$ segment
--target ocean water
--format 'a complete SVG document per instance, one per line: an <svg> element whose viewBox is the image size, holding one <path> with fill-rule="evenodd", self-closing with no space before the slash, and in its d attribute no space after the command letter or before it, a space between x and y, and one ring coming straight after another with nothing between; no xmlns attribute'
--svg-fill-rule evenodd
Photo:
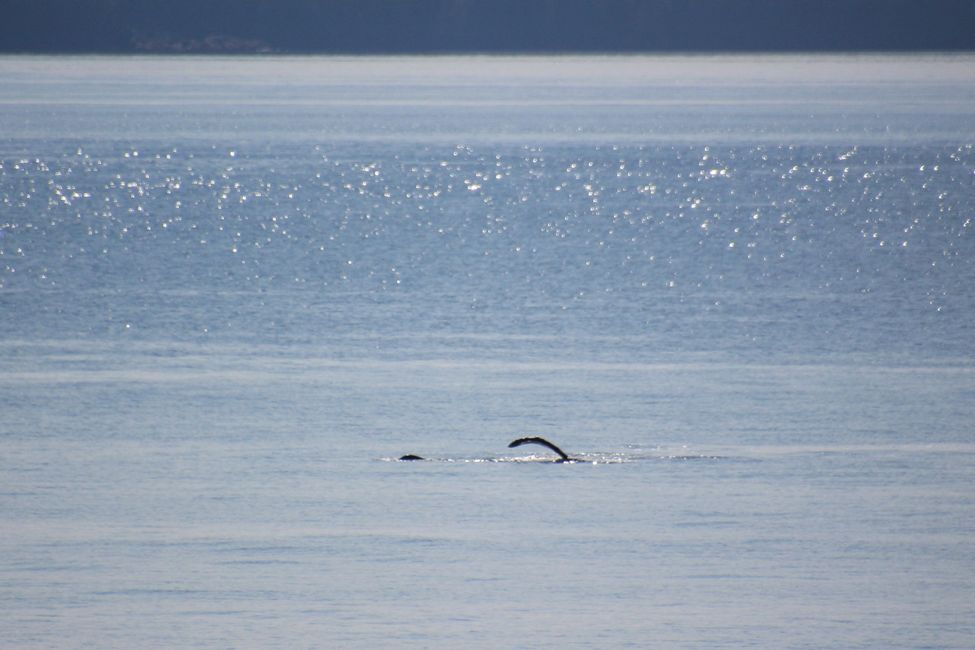
<svg viewBox="0 0 975 650"><path fill-rule="evenodd" d="M975 636L975 58L970 56L686 57L193 58L0 57L0 626L5 647L972 648ZM543 447L507 448L510 439L544 435L584 462L557 464ZM397 462L407 452L428 460Z"/></svg>

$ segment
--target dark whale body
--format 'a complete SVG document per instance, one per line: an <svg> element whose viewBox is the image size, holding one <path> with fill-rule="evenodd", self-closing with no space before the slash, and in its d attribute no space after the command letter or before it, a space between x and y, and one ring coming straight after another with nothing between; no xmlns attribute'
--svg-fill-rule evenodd
<svg viewBox="0 0 975 650"><path fill-rule="evenodd" d="M512 448L528 444L536 444L547 448L558 454L559 458L554 460L555 463L564 463L583 462L579 459L570 457L556 445L545 439L540 437L526 437L513 440L507 447ZM423 461L428 459L415 454L407 454L398 458L399 461Z"/></svg>
<svg viewBox="0 0 975 650"><path fill-rule="evenodd" d="M545 447L553 451L561 457L553 462L559 463L570 462L579 462L579 459L572 458L563 452L559 447L543 438L539 437L527 437L517 439L509 443L508 447L512 448L527 444L537 444Z"/></svg>

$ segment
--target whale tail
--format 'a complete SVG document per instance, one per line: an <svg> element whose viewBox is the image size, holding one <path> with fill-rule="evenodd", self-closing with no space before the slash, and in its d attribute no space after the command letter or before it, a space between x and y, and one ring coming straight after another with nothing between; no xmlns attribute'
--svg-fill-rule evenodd
<svg viewBox="0 0 975 650"><path fill-rule="evenodd" d="M545 447L553 451L561 457L557 462L565 462L574 460L566 454L557 446L544 438L538 437L526 437L517 439L509 443L508 447L512 448L528 444L537 444Z"/></svg>

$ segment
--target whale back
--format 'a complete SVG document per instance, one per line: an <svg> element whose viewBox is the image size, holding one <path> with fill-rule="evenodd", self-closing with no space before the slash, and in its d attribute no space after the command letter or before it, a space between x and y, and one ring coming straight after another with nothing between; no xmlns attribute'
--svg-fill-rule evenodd
<svg viewBox="0 0 975 650"><path fill-rule="evenodd" d="M559 455L562 461L566 461L571 459L559 447L544 438L538 437L525 437L523 438L519 438L509 443L508 447L513 448L528 444L536 444L547 448Z"/></svg>

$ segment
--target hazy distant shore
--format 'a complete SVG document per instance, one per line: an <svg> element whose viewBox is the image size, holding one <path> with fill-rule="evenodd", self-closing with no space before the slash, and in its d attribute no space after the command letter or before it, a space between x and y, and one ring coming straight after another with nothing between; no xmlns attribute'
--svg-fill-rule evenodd
<svg viewBox="0 0 975 650"><path fill-rule="evenodd" d="M495 0L491 2L455 0L411 0L393 3L382 0L214 0L204 3L181 0L7 0L0 23L0 53L292 53L369 54L631 52L975 51L975 4L961 0L823 0L815 3L792 0L687 0L683 2L614 0Z"/></svg>

